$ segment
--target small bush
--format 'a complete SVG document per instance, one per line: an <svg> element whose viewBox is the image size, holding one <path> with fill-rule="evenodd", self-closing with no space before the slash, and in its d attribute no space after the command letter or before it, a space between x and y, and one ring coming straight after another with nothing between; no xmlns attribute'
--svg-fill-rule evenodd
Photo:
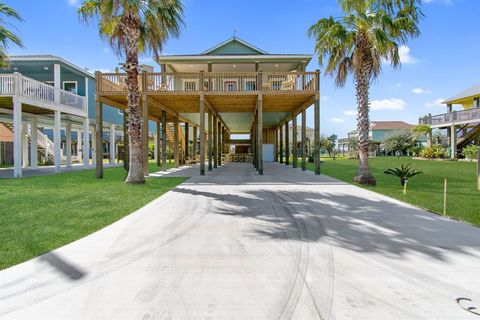
<svg viewBox="0 0 480 320"><path fill-rule="evenodd" d="M462 154L465 158L470 159L477 159L478 155L478 148L480 148L476 145L470 145L468 146L463 148L462 150Z"/></svg>
<svg viewBox="0 0 480 320"><path fill-rule="evenodd" d="M419 155L423 158L434 159L441 159L449 157L448 156L448 152L442 145L436 144L429 147L425 147L421 150Z"/></svg>
<svg viewBox="0 0 480 320"><path fill-rule="evenodd" d="M409 148L409 152L414 156L419 156L424 148L423 146L413 146Z"/></svg>

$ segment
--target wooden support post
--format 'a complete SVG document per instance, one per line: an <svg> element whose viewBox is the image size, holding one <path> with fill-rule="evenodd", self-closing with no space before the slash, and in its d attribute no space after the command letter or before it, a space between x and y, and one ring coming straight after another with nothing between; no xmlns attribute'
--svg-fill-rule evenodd
<svg viewBox="0 0 480 320"><path fill-rule="evenodd" d="M96 142L95 150L96 160L96 179L103 179L103 103L98 101L96 103L96 120L97 120L95 128Z"/></svg>
<svg viewBox="0 0 480 320"><path fill-rule="evenodd" d="M292 156L293 154L292 166L293 168L297 168L298 158L298 145L297 136L298 132L297 127L297 116L294 114L292 118Z"/></svg>
<svg viewBox="0 0 480 320"><path fill-rule="evenodd" d="M190 151L189 149L190 145L190 127L188 122L185 122L185 160L188 160L190 156Z"/></svg>
<svg viewBox="0 0 480 320"><path fill-rule="evenodd" d="M457 136L456 127L457 126L453 125L451 126L450 127L450 150L451 154L450 156L452 160L455 160L457 157Z"/></svg>
<svg viewBox="0 0 480 320"><path fill-rule="evenodd" d="M123 114L124 136L123 134L124 146L124 155L123 162L124 168L128 173L129 169L129 154L130 152L129 147L129 143L128 124L128 116L126 111L124 111Z"/></svg>
<svg viewBox="0 0 480 320"><path fill-rule="evenodd" d="M194 126L193 129L192 146L192 156L195 161L196 161L197 153L197 145L198 137L197 130L197 126Z"/></svg>
<svg viewBox="0 0 480 320"><path fill-rule="evenodd" d="M218 166L218 121L217 117L213 116L213 125L212 123L213 129L212 127L213 131L213 162L214 168L217 168Z"/></svg>
<svg viewBox="0 0 480 320"><path fill-rule="evenodd" d="M66 165L67 167L71 167L72 165L72 124L70 123L66 123L65 128L65 139Z"/></svg>
<svg viewBox="0 0 480 320"><path fill-rule="evenodd" d="M283 161L283 125L279 127L280 135L280 143L279 141L280 145L279 148L280 158L280 162L282 165Z"/></svg>
<svg viewBox="0 0 480 320"><path fill-rule="evenodd" d="M179 153L180 149L179 136L179 120L177 116L175 116L174 119L174 164L175 168L179 168L180 164Z"/></svg>
<svg viewBox="0 0 480 320"><path fill-rule="evenodd" d="M274 143L274 162L277 162L278 160L278 131L275 127L274 132L275 132Z"/></svg>
<svg viewBox="0 0 480 320"><path fill-rule="evenodd" d="M258 128L257 135L258 135L257 140L258 166L258 171L259 175L263 175L263 99L262 94L259 94L257 100L257 113L258 125L257 123Z"/></svg>
<svg viewBox="0 0 480 320"><path fill-rule="evenodd" d="M221 122L218 122L218 165L221 166L222 164L223 143L223 128Z"/></svg>
<svg viewBox="0 0 480 320"><path fill-rule="evenodd" d="M30 159L30 165L31 169L37 169L38 167L38 115L33 115L31 125L31 138ZM77 139L78 141L78 137L79 133L77 133ZM77 142L80 143L80 141Z"/></svg>
<svg viewBox="0 0 480 320"><path fill-rule="evenodd" d="M288 120L285 124L285 161L286 165L289 165L290 163L290 148L289 129L289 123Z"/></svg>
<svg viewBox="0 0 480 320"><path fill-rule="evenodd" d="M314 152L315 170L315 174L318 175L321 173L320 162L320 105L319 94L317 94L315 98L314 107L314 148L315 148ZM318 81L319 75L318 77L319 72L317 69L317 74L316 81ZM317 88L319 87L317 84Z"/></svg>
<svg viewBox="0 0 480 320"><path fill-rule="evenodd" d="M205 136L205 104L204 95L200 95L200 134L199 132L200 138L200 175L205 175L205 149L206 145Z"/></svg>
<svg viewBox="0 0 480 320"><path fill-rule="evenodd" d="M61 163L62 159L61 148L61 112L59 111L55 111L54 116L54 161L55 173L60 173L61 171ZM26 154L23 155L26 156Z"/></svg>
<svg viewBox="0 0 480 320"><path fill-rule="evenodd" d="M256 125L257 121L257 114L255 110L253 117L252 130L252 160L254 168L258 169L257 168L257 129Z"/></svg>
<svg viewBox="0 0 480 320"><path fill-rule="evenodd" d="M212 157L213 153L213 132L212 128L213 124L213 115L210 110L210 112L208 112L208 171L212 171L213 169Z"/></svg>
<svg viewBox="0 0 480 320"><path fill-rule="evenodd" d="M162 151L162 170L166 170L167 168L166 159L167 161L167 128L166 115L166 111L162 110L161 115L162 138L162 147L161 145Z"/></svg>
<svg viewBox="0 0 480 320"><path fill-rule="evenodd" d="M148 125L149 124L148 111L147 96L143 94L142 98L143 104L142 112L143 116L142 133L143 157L143 168L144 176L148 176L149 172L149 157L148 146L149 148L148 134L149 130Z"/></svg>
<svg viewBox="0 0 480 320"><path fill-rule="evenodd" d="M155 148L156 156L156 166L159 167L161 166L161 146L160 148L161 142L161 130L160 121L159 121L157 122L156 123L156 150Z"/></svg>
<svg viewBox="0 0 480 320"><path fill-rule="evenodd" d="M301 140L302 155L301 166L303 171L307 170L306 169L306 159L307 153L306 134L306 112L304 109L302 112L302 119L301 134L302 142Z"/></svg>

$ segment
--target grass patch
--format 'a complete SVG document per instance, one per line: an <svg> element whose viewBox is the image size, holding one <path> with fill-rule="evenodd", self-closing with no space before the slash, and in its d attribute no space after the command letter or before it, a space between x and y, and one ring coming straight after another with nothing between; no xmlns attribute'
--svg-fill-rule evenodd
<svg viewBox="0 0 480 320"><path fill-rule="evenodd" d="M443 197L444 179L448 178L447 207L447 215L452 218L468 222L480 227L480 193L477 189L476 174L476 164L468 162L444 161L416 160L405 157L379 157L369 159L370 168L377 182L376 187L364 187L368 189L437 213L443 213ZM321 168L322 173L353 184L353 178L356 173L358 161L354 159L340 159L322 158L323 162ZM422 170L424 174L413 177L409 181L407 195L403 195L403 189L398 178L384 174L385 169L396 167L407 163L412 163L414 168ZM307 168L314 171L314 165L308 162Z"/></svg>
<svg viewBox="0 0 480 320"><path fill-rule="evenodd" d="M38 256L83 237L104 227L135 211L186 180L186 178L149 178L146 185L127 185L123 182L126 176L123 168L105 168L104 180L96 180L94 170L79 171L54 175L17 179L0 179L0 270ZM154 163L150 163L150 172L159 170Z"/></svg>

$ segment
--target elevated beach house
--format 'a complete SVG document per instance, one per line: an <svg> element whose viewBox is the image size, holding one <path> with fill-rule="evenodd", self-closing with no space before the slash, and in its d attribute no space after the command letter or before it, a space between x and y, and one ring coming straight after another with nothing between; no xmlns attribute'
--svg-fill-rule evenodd
<svg viewBox="0 0 480 320"><path fill-rule="evenodd" d="M450 146L450 155L452 159L456 158L463 147L473 143L480 145L480 84L469 88L451 97L443 102L446 106L446 113L434 115L429 114L419 119L419 123L428 125L432 128L446 130Z"/></svg>
<svg viewBox="0 0 480 320"><path fill-rule="evenodd" d="M206 166L211 170L226 161L252 162L258 170L259 174L263 174L263 161L277 161L279 154L289 155L290 137L289 122L297 129L297 117L301 114L302 128L306 128L306 118L305 111L309 106L315 105L315 141L319 142L319 71L305 71L312 57L308 54L271 54L237 37L233 37L199 54L175 55L163 55L158 60L161 72L143 72L140 77L144 119L157 122L157 141L162 141L157 158L165 164L166 150L167 128L173 124L173 150L176 167L182 162L200 162L200 174L204 175ZM102 121L101 117L103 105L108 105L124 110L127 104L125 78L125 73L96 73L97 95L97 121ZM238 148L230 148L231 134L243 134L244 138ZM97 152L97 176L102 177L102 155ZM302 142L302 150L306 150L306 133L303 129ZM184 133L184 142L180 141L180 133ZM317 173L319 173L319 161L317 155ZM302 163L305 169L305 152ZM148 130L144 125L144 136ZM290 138L296 140L298 136L294 135Z"/></svg>
<svg viewBox="0 0 480 320"><path fill-rule="evenodd" d="M44 163L53 160L56 172L60 172L62 165L71 166L73 162L81 163L86 168L90 166L90 158L95 156L95 142L94 127L96 120L95 99L96 85L94 75L87 71L59 57L48 55L30 55L26 56L10 56L10 66L0 70L0 127L3 131L0 154L3 162L14 161L14 177L22 177L22 168L28 167L36 169L41 158ZM116 148L115 143L123 133L123 116L116 109L106 106L101 138L103 152L109 152L111 161L115 161Z"/></svg>

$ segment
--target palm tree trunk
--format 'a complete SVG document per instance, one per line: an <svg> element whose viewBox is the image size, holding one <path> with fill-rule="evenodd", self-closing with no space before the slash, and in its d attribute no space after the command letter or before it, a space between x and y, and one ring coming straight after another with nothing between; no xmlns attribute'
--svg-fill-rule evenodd
<svg viewBox="0 0 480 320"><path fill-rule="evenodd" d="M138 80L138 48L140 33L140 26L138 17L126 14L122 18L123 29L124 33L123 38L126 56L126 61L123 67L127 74L126 83L128 92L127 99L128 126L129 146L129 170L125 183L138 184L145 183L144 170L143 171L144 161L144 156L142 138L142 130L143 123L142 110L140 104L140 94Z"/></svg>
<svg viewBox="0 0 480 320"><path fill-rule="evenodd" d="M369 139L369 129L370 125L369 120L369 92L370 76L372 65L371 57L365 58L365 61L356 76L356 92L358 115L358 127L357 125L358 137L359 165L356 176L354 177L354 181L361 184L372 185L376 184L375 178L371 174L368 163Z"/></svg>

